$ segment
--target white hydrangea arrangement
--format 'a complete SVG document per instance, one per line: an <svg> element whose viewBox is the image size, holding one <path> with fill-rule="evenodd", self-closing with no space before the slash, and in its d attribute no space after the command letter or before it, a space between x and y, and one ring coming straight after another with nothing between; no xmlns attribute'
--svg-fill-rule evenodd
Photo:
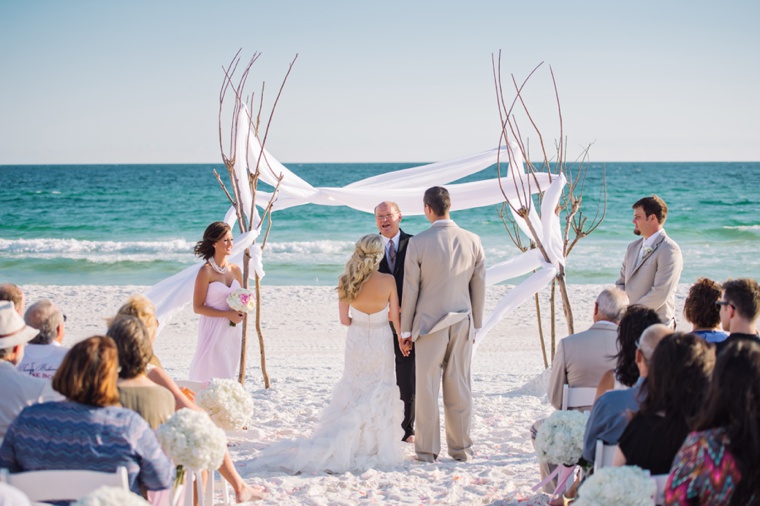
<svg viewBox="0 0 760 506"><path fill-rule="evenodd" d="M226 450L227 441L224 432L214 424L205 412L197 411L184 408L178 411L157 429L157 436L161 447L177 466L177 472L174 487L184 483L185 469L198 470L218 469L222 463Z"/></svg>
<svg viewBox="0 0 760 506"><path fill-rule="evenodd" d="M623 466L621 467L605 467L591 475L579 488L579 499L573 503L578 506L605 506L613 504L617 506L651 506L656 492L656 484L650 473L636 466Z"/></svg>
<svg viewBox="0 0 760 506"><path fill-rule="evenodd" d="M535 444L538 458L540 462L558 465L573 466L578 463L582 455L585 429L590 413L572 410L563 411L556 411L550 415L538 429Z"/></svg>
<svg viewBox="0 0 760 506"><path fill-rule="evenodd" d="M140 496L122 488L109 486L102 486L79 499L73 506L150 506L149 503Z"/></svg>
<svg viewBox="0 0 760 506"><path fill-rule="evenodd" d="M231 379L213 378L207 386L196 394L196 403L207 412L213 422L223 430L239 430L247 425L253 414L253 400L240 383Z"/></svg>

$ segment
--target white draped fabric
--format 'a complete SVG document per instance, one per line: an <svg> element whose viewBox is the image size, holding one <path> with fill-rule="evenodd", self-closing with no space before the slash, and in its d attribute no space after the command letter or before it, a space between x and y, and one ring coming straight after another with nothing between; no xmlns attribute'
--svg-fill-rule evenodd
<svg viewBox="0 0 760 506"><path fill-rule="evenodd" d="M272 210L276 211L304 204L343 206L374 214L374 207L379 201L394 200L406 215L423 215L422 195L431 186L446 186L451 196L452 211L499 204L508 199L518 226L531 238L530 229L525 219L514 213L514 208L529 208L527 219L544 246L546 257L538 250L532 250L507 261L490 267L487 271L487 284L492 285L535 271L531 276L506 294L485 321L477 336L476 346L504 316L546 286L565 263L559 217L556 210L566 181L563 175L525 172L522 154L514 143L470 156L381 174L352 183L342 188L313 186L289 170L261 146L251 129L247 111L243 108L238 117L235 172L241 191L241 200L245 214L251 213L252 196L248 185L247 170L260 169L260 180L274 187L282 177ZM151 287L145 294L157 305L157 314L162 328L180 308L192 300L194 279L201 264L197 264ZM454 184L450 183L494 165L498 161L510 167L500 184L497 178L481 181ZM236 237L231 261L240 265L244 249L252 245L259 233L259 212L254 208L254 227L252 231ZM264 275L260 249L253 245L254 272ZM256 190L256 205L264 207L269 201L272 193ZM541 214L536 211L532 196L543 191ZM238 217L232 206L223 220L232 226Z"/></svg>

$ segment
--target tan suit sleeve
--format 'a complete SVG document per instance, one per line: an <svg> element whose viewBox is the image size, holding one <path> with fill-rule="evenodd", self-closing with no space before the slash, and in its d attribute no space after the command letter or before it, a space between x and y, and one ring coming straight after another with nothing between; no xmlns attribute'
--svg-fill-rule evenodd
<svg viewBox="0 0 760 506"><path fill-rule="evenodd" d="M401 309L401 332L412 332L413 322L415 314L420 287L420 264L418 258L418 252L413 237L408 240L404 268L404 274L403 293Z"/></svg>
<svg viewBox="0 0 760 506"><path fill-rule="evenodd" d="M485 279L486 273L485 258L481 243L478 237L477 242L477 249L476 253L475 266L469 286L472 309L473 324L474 328L478 329L482 328L485 299L486 284Z"/></svg>
<svg viewBox="0 0 760 506"><path fill-rule="evenodd" d="M548 390L548 398L550 402L557 410L561 409L563 389L564 385L568 383L567 379L563 340L560 340L557 346L552 364L552 368Z"/></svg>
<svg viewBox="0 0 760 506"><path fill-rule="evenodd" d="M658 308L664 305L671 294L675 292L683 267L683 261L679 246L666 241L658 251L657 266L653 284L650 290L636 302L652 308Z"/></svg>

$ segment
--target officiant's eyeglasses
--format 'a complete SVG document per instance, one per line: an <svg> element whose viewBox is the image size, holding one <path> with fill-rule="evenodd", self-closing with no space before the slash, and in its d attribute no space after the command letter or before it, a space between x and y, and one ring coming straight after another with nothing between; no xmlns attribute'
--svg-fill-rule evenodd
<svg viewBox="0 0 760 506"><path fill-rule="evenodd" d="M389 221L393 219L398 213L389 213L391 214L380 215L376 215L376 220L381 222L384 221L389 220Z"/></svg>
<svg viewBox="0 0 760 506"><path fill-rule="evenodd" d="M719 300L715 302L717 308L720 310L722 306L730 306L734 309L736 309L736 307L734 305L727 301L726 301Z"/></svg>

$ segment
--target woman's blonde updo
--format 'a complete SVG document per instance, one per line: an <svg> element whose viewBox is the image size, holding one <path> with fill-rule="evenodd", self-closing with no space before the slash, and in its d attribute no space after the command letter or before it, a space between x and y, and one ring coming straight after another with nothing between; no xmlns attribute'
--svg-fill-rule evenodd
<svg viewBox="0 0 760 506"><path fill-rule="evenodd" d="M339 281L337 289L340 301L350 303L354 300L364 284L376 270L384 254L384 244L380 234L368 234L363 237L356 243L354 253L345 265L344 273L339 277Z"/></svg>

